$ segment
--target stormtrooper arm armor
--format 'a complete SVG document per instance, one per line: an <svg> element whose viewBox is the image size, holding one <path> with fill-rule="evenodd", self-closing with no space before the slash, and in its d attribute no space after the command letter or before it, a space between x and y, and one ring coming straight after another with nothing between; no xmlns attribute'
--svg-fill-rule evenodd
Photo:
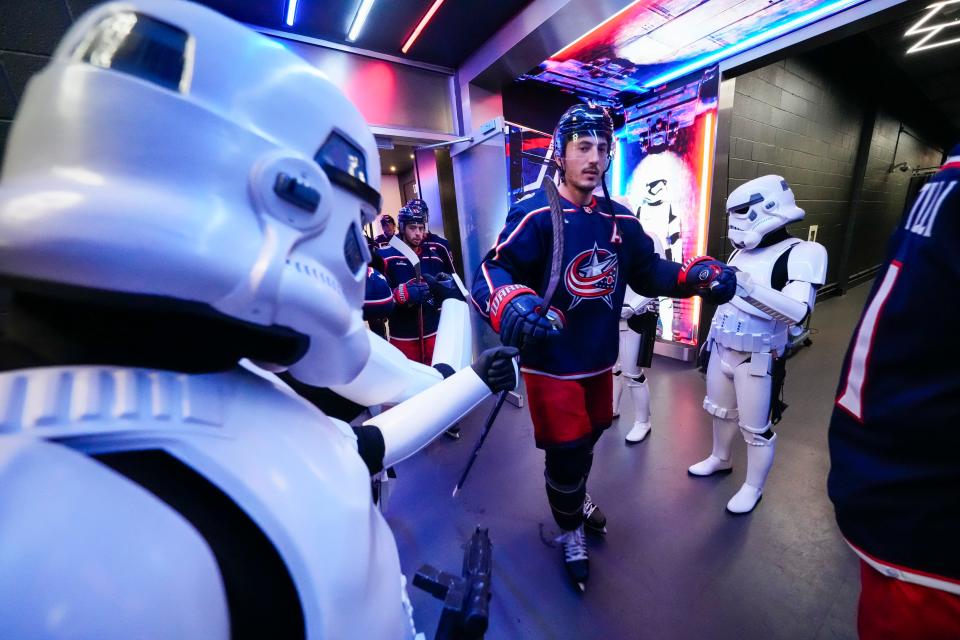
<svg viewBox="0 0 960 640"><path fill-rule="evenodd" d="M377 427L382 435L384 444L383 467L391 467L416 453L465 416L490 395L491 389L470 366L406 401L364 422L364 427Z"/></svg>
<svg viewBox="0 0 960 640"><path fill-rule="evenodd" d="M370 356L362 371L354 380L346 384L330 387L334 392L341 396L364 406L383 404L395 404L409 399L442 381L444 376L460 370L469 365L472 354L472 333L469 321L469 309L464 301L449 299L443 302L433 358L431 367L409 360L395 347L369 331Z"/></svg>
<svg viewBox="0 0 960 640"><path fill-rule="evenodd" d="M789 257L788 270L788 282L782 292L772 288L752 282L748 274L744 272L737 272L737 295L749 304L777 319L790 324L800 324L814 308L817 288L825 282L827 259L826 251L821 245L811 242L801 242L793 248Z"/></svg>

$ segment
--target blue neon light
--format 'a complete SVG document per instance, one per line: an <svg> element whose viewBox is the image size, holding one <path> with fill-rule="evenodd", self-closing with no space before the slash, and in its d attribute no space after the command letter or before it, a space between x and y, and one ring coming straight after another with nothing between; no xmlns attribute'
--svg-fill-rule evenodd
<svg viewBox="0 0 960 640"><path fill-rule="evenodd" d="M649 89L683 76L689 73L771 40L784 34L853 5L863 2L865 0L838 0L797 15L773 25L739 42L702 56L653 78L642 85L643 89Z"/></svg>
<svg viewBox="0 0 960 640"><path fill-rule="evenodd" d="M287 10L286 15L286 19L285 21L288 26L293 26L295 20L298 0L288 0Z"/></svg>

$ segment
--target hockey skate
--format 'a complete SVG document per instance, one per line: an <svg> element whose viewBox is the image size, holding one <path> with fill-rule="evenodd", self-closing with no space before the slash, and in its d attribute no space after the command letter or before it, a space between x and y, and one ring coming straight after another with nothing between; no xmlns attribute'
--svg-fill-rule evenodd
<svg viewBox="0 0 960 640"><path fill-rule="evenodd" d="M555 540L561 545L564 558L565 567L569 576L580 591L584 592L589 576L589 560L584 532L584 527L582 523L577 529L565 531Z"/></svg>
<svg viewBox="0 0 960 640"><path fill-rule="evenodd" d="M584 521L584 526L588 532L603 535L607 533L606 525L607 521L606 516L596 504L592 500L588 493L586 494L583 507Z"/></svg>

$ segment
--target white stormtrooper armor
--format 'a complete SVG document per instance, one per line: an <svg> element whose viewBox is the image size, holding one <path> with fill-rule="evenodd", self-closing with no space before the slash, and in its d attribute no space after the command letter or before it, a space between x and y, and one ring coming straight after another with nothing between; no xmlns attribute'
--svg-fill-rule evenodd
<svg viewBox="0 0 960 640"><path fill-rule="evenodd" d="M634 444L643 441L651 430L650 393L644 370L638 363L642 346L644 340L656 340L656 335L644 336L629 328L626 321L634 316L646 313L658 313L659 299L640 295L627 286L624 303L621 312L619 359L613 370L614 378L613 400L614 404L614 416L619 416L624 388L629 389L634 406L634 424L625 437L627 443ZM654 243L654 247L659 256L664 257L664 252L661 240L656 235L646 232Z"/></svg>
<svg viewBox="0 0 960 640"><path fill-rule="evenodd" d="M395 348L367 331L361 317L368 252L360 229L378 213L380 169L375 141L357 109L323 74L281 46L202 6L174 0L130 0L95 7L70 28L47 67L30 81L11 131L0 186L0 285L13 291L11 321L0 341L0 631L2 638L403 638L416 636L393 535L372 501L365 437L380 443L382 466L393 465L422 448L491 393L486 383L467 363L472 351L466 303L446 300L434 360L446 373L407 361ZM358 430L331 418L281 384L236 364L243 356L317 386L333 386L357 402L396 404ZM162 341L169 326L205 331L197 341L185 330L160 348L125 334L123 321L98 327L84 315L111 322L119 312ZM177 362L170 366L135 366L141 346L148 361Z"/></svg>
<svg viewBox="0 0 960 640"><path fill-rule="evenodd" d="M804 211L797 207L791 189L780 176L768 175L753 180L735 189L727 199L729 238L736 248L727 265L737 269L737 296L716 310L711 325L707 348L711 350L707 374L707 392L703 408L713 416L713 447L710 457L688 468L691 475L706 476L731 470L730 450L738 428L748 445L746 481L726 505L729 512L739 514L751 512L761 497L764 484L773 462L776 436L771 429L771 395L774 391L772 373L787 344L789 328L803 322L814 307L817 288L826 281L827 251L819 244L790 237L784 228L787 223L803 219Z"/></svg>

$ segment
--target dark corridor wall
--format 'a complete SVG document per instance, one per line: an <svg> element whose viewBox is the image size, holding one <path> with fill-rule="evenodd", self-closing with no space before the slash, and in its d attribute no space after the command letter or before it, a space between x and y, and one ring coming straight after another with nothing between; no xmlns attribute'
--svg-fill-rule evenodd
<svg viewBox="0 0 960 640"><path fill-rule="evenodd" d="M806 239L810 225L818 225L817 240L827 248L829 256L828 285L836 283L844 265L851 278L869 277L884 258L887 241L903 213L911 172L890 171L896 146L896 163L906 161L912 168L937 166L942 158L942 145L919 141L911 133L913 122L902 122L877 95L852 82L851 62L822 53L789 58L736 77L730 139L728 186L729 191L750 179L770 173L782 175L793 187L799 206L806 210L806 219L789 227L793 235ZM845 236L851 217L851 198L859 143L864 121L871 116L876 113L860 198L852 206L855 221L849 254L844 253ZM724 257L733 248L724 240Z"/></svg>

